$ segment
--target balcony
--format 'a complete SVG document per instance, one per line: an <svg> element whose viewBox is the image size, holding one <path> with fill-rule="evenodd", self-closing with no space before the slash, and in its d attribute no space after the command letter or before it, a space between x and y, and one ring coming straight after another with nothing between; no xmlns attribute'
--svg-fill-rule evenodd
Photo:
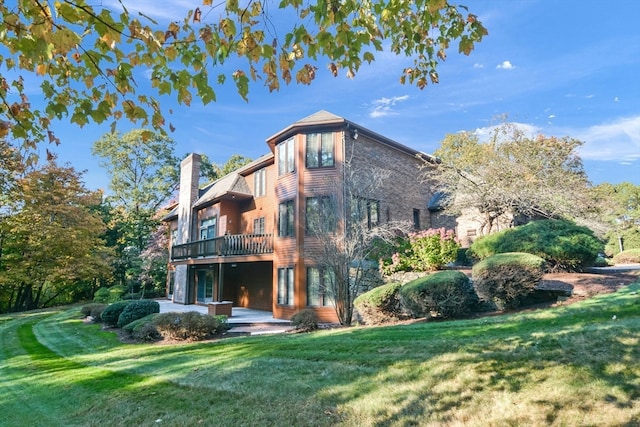
<svg viewBox="0 0 640 427"><path fill-rule="evenodd" d="M273 253L273 234L240 234L236 235L229 235L173 246L171 249L171 260L182 260L201 257L224 256L251 255L264 254Z"/></svg>

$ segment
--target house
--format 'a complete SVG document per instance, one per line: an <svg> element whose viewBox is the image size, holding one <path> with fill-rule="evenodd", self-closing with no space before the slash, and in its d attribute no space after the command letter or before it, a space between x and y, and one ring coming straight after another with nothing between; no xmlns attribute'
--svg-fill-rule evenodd
<svg viewBox="0 0 640 427"><path fill-rule="evenodd" d="M417 229L446 226L451 229L455 222L437 212L431 213L427 206L434 193L420 178L420 166L425 163L417 157L419 152L326 111L320 111L292 124L265 140L271 152L202 188L198 183L200 155L192 154L182 161L178 205L165 218L171 229L170 268L168 294L175 303L194 304L229 301L235 306L272 311L275 318L288 319L299 310L309 307L315 310L321 321L336 321L336 316L331 297L323 294L321 269L305 253L313 244L314 236L309 235L306 225L310 210L316 209L329 199L339 200L348 167L351 174L363 176L374 171L385 172L373 195L359 200L360 216L371 226L383 221L408 221ZM344 232L344 224L337 223L333 232Z"/></svg>

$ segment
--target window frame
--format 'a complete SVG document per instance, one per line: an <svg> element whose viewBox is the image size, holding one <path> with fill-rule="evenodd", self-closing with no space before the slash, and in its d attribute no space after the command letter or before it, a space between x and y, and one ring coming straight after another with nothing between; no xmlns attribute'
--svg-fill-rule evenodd
<svg viewBox="0 0 640 427"><path fill-rule="evenodd" d="M277 161L278 165L278 176L283 176L287 174L295 172L295 139L292 137L277 145L277 151L278 157Z"/></svg>
<svg viewBox="0 0 640 427"><path fill-rule="evenodd" d="M324 195L320 196L311 196L306 198L305 203L305 234L310 235L315 234L311 227L312 226L311 221L314 218L310 209L311 204L310 201L316 200L318 209L317 214L322 216L319 219L324 221L320 225L319 230L324 233L332 233L336 231L337 225L337 218L331 214L335 212L335 208L334 197L330 195Z"/></svg>
<svg viewBox="0 0 640 427"><path fill-rule="evenodd" d="M327 284L328 278L328 274L332 274L335 281L335 275L329 267L321 266L307 266L306 270L307 278L306 276L307 301L306 303L307 307L331 307L335 306L335 300L331 295L331 289L329 289ZM317 274L318 281L317 285L312 284L311 273L315 270Z"/></svg>
<svg viewBox="0 0 640 427"><path fill-rule="evenodd" d="M295 199L290 199L279 203L278 208L278 237L295 237Z"/></svg>
<svg viewBox="0 0 640 427"><path fill-rule="evenodd" d="M217 216L213 216L200 220L199 233L199 240L205 240L212 239L217 237ZM214 230L213 237L208 237L209 232L212 228ZM203 237L203 232L207 232L207 237ZM209 221L212 221L212 224L204 224Z"/></svg>
<svg viewBox="0 0 640 427"><path fill-rule="evenodd" d="M364 198L365 197L353 196L351 202L351 220L366 221L368 229L372 229L374 226L378 226L381 222L380 217L380 202L379 200Z"/></svg>
<svg viewBox="0 0 640 427"><path fill-rule="evenodd" d="M295 274L294 268L291 266L277 268L277 304L279 305L294 306L294 296Z"/></svg>
<svg viewBox="0 0 640 427"><path fill-rule="evenodd" d="M262 217L254 218L253 223L253 234L260 235L264 235L265 233L265 218L263 215Z"/></svg>
<svg viewBox="0 0 640 427"><path fill-rule="evenodd" d="M413 211L413 228L416 230L420 230L421 228L421 223L420 219L421 213L420 209L414 208Z"/></svg>
<svg viewBox="0 0 640 427"><path fill-rule="evenodd" d="M254 172L254 197L259 198L257 197L262 197L266 195L266 168L262 168Z"/></svg>
<svg viewBox="0 0 640 427"><path fill-rule="evenodd" d="M319 132L317 133L310 133L305 135L305 165L307 169L331 168L335 167L335 147L334 132Z"/></svg>

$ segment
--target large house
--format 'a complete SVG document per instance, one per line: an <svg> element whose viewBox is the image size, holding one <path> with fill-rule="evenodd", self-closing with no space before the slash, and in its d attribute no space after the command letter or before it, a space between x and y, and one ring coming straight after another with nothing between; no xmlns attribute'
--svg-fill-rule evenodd
<svg viewBox="0 0 640 427"><path fill-rule="evenodd" d="M321 111L292 124L266 140L270 153L201 188L199 183L200 155L192 154L182 161L178 204L165 218L171 229L170 269L168 291L172 302L186 304L206 304L229 301L235 306L272 311L275 318L287 319L300 310L308 307L314 309L322 321L336 321L332 299L323 293L323 268L306 255L317 237L309 234L307 227L309 212L322 207L327 200L338 200L348 171L351 177L379 171L382 178L373 195L369 194L359 201L360 213L370 227L385 221L408 221L417 229L436 227L455 227L455 221L428 207L434 195L428 184L421 181L419 152L325 111ZM344 233L344 225L337 221L333 233ZM340 202L331 209L348 209Z"/></svg>

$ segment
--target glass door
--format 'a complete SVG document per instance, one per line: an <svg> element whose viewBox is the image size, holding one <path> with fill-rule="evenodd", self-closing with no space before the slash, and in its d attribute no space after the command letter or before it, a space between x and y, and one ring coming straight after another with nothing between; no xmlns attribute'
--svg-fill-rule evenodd
<svg viewBox="0 0 640 427"><path fill-rule="evenodd" d="M213 300L215 281L215 276L214 274L215 270L209 269L202 269L197 271L196 275L197 277L197 303L205 303L212 302Z"/></svg>

